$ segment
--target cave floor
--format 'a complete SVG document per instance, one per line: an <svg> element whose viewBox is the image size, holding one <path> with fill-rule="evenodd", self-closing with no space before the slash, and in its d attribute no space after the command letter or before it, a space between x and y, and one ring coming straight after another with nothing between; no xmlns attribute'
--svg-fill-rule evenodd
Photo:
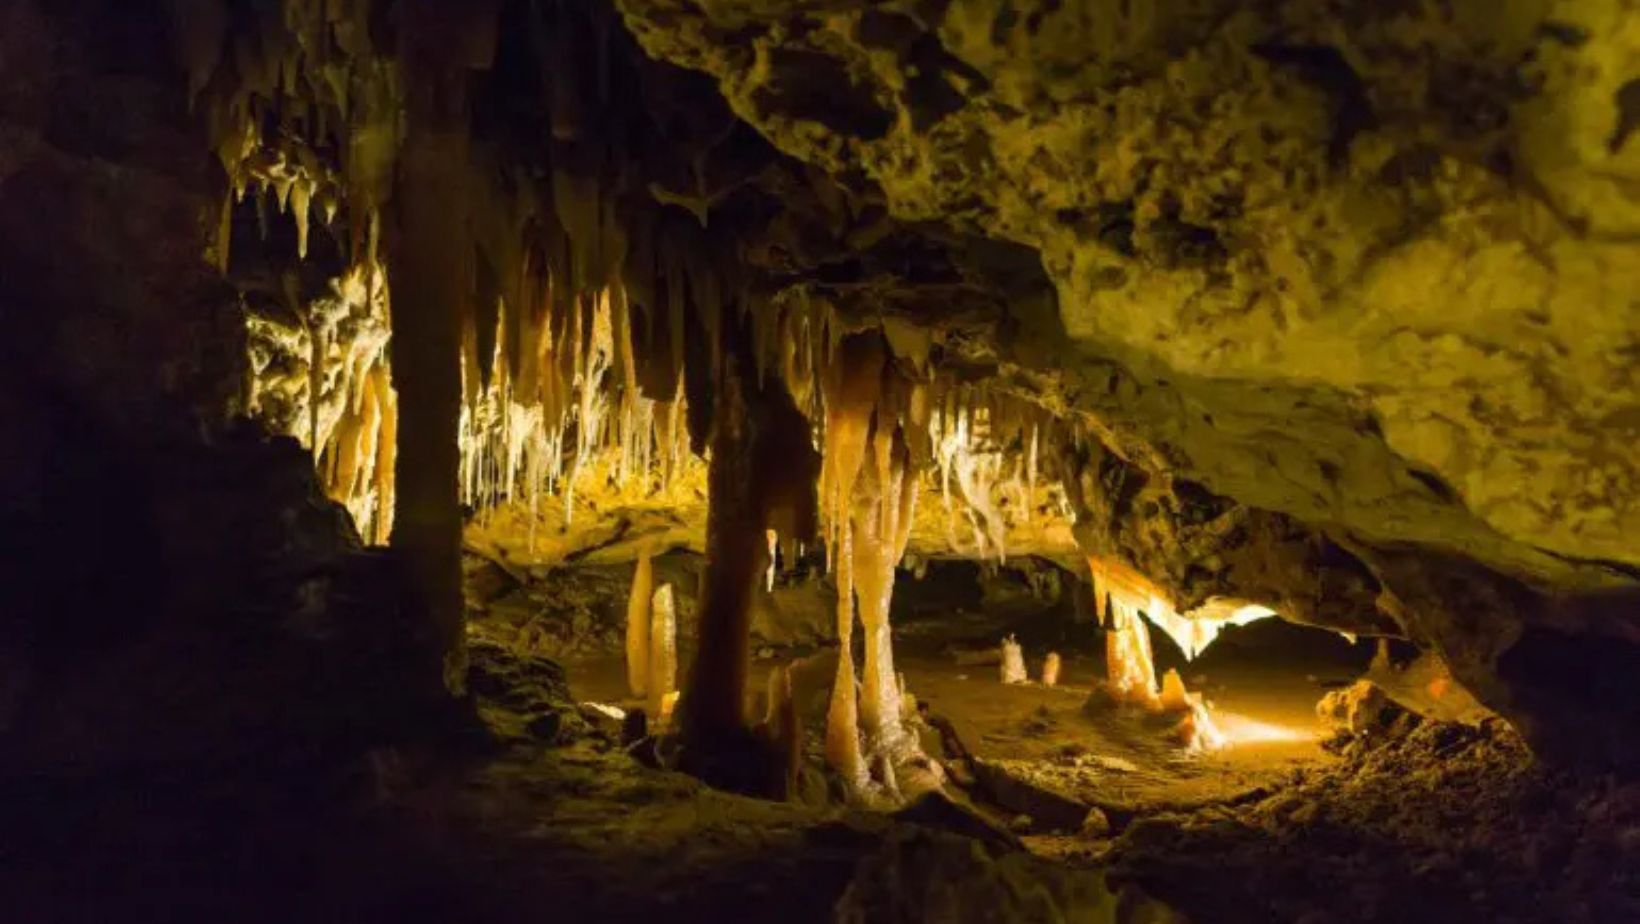
<svg viewBox="0 0 1640 924"><path fill-rule="evenodd" d="M475 650L475 690L482 731L468 746L390 746L345 755L314 749L209 766L135 768L94 778L14 781L0 795L0 903L6 920L31 922L326 921L716 921L1175 920L1110 915L1112 889L1153 897L1197 922L1640 921L1640 785L1563 777L1536 766L1507 729L1424 723L1331 756L1309 740L1242 755L1145 764L1148 752L1077 718L1075 692L1088 676L1068 668L1065 690L1001 686L973 670L965 680L948 660L905 659L910 688L966 723L975 750L998 761L1037 754L1047 764L1071 734L1092 754L1130 761L1139 768L1105 774L1106 797L1131 785L1131 817L1113 817L1114 837L1026 836L1036 856L966 839L949 824L924 824L830 805L774 804L715 792L682 775L645 768L618 748L612 728L568 703L552 662L490 647ZM1271 722L1281 715L1238 695L1235 673L1204 663L1207 689L1225 703ZM578 698L596 695L597 672L570 667ZM1308 698L1317 684L1298 674L1289 699ZM1049 706L1045 732L1025 728ZM941 916L938 907L966 909L970 916ZM544 731L539 720L550 712L562 720Z"/></svg>
<svg viewBox="0 0 1640 924"><path fill-rule="evenodd" d="M1089 689L1103 678L1103 662L1083 654L1066 657L1058 686L1000 683L996 664L960 666L945 652L919 651L902 654L896 662L910 692L934 714L951 722L964 744L978 758L1032 783L1103 811L1119 824L1135 816L1227 802L1282 783L1297 769L1324 767L1338 759L1320 746L1325 732L1313 709L1326 684L1340 685L1351 677L1349 664L1336 658L1320 663L1278 663L1244 656L1218 659L1208 673L1192 671L1193 687L1206 689L1215 707L1215 719L1233 743L1217 753L1189 754L1169 737L1169 724L1135 712L1110 710L1092 713L1083 708ZM572 690L583 700L618 704L626 700L624 661L613 657L573 660L566 665ZM796 661L797 689L807 723L821 723L835 654L824 653ZM1052 855L1087 853L1099 842L1040 833L1024 837L1027 844ZM782 661L762 658L753 665L754 678Z"/></svg>

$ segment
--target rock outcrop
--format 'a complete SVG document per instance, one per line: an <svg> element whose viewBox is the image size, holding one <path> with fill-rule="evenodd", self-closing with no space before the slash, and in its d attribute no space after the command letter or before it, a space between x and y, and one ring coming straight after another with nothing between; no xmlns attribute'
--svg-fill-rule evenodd
<svg viewBox="0 0 1640 924"><path fill-rule="evenodd" d="M1511 3L1495 8L1360 3L1088 2L794 3L673 0L619 5L649 54L712 75L732 108L784 153L822 168L901 222L1034 250L1039 267L1021 267L983 355L1000 381L1078 416L1144 488L1117 490L1117 511L1080 531L1189 599L1227 590L1280 605L1286 616L1352 630L1394 629L1444 651L1458 678L1528 727L1577 718L1613 691L1566 681L1536 640L1575 662L1598 648L1613 668L1639 658L1640 458L1634 451L1640 341L1640 143L1632 140L1640 22L1619 3Z"/></svg>

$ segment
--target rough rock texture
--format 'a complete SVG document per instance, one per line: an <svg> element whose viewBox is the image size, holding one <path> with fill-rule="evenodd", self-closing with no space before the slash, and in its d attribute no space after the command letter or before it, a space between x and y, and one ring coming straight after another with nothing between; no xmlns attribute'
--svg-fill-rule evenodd
<svg viewBox="0 0 1640 924"><path fill-rule="evenodd" d="M1347 525L1367 536L1434 540L1548 574L1565 571L1543 552L1640 564L1631 420L1636 394L1633 246L1640 214L1625 190L1640 170L1640 147L1628 144L1620 92L1640 29L1617 3L1513 3L1498 11L1355 3L1239 4L1206 0L1146 5L973 2L883 5L867 12L840 3L689 2L630 4L628 20L650 53L713 73L733 107L788 153L880 188L892 213L1035 246L1057 290L1063 325L1088 365L1120 366L1109 395L1079 395L1079 404L1139 430L1172 464L1247 502ZM1138 425L1139 413L1171 404L1174 412ZM1107 384L1099 369L1082 384Z"/></svg>
<svg viewBox="0 0 1640 924"><path fill-rule="evenodd" d="M1188 612L1215 597L1246 599L1269 605L1290 620L1358 633L1394 632L1398 627L1377 608L1380 586L1369 570L1321 531L1308 527L1291 516L1238 504L1187 480L1130 463L1096 443L1085 448L1065 479L1075 513L1078 544L1091 554L1130 562L1143 575L1174 592L1178 609Z"/></svg>
<svg viewBox="0 0 1640 924"><path fill-rule="evenodd" d="M1604 778L1566 779L1534 763L1517 736L1494 721L1477 728L1403 718L1397 729L1356 740L1346 747L1341 765L1298 773L1292 783L1248 802L1141 820L1128 827L1106 856L1115 881L1136 883L1196 919L1219 921L1431 921L1473 919L1521 922L1595 922L1629 920L1640 914L1640 884L1635 874L1640 798L1635 786Z"/></svg>
<svg viewBox="0 0 1640 924"><path fill-rule="evenodd" d="M295 737L312 744L350 737L365 746L416 687L402 670L415 643L391 602L392 563L362 550L346 511L324 499L309 455L297 445L230 422L243 403L246 317L231 287L205 258L222 191L201 126L188 110L185 77L172 65L168 7L153 1L108 8L107 3L6 3L0 14L0 269L7 295L0 312L0 720L1 772L77 772L149 760L224 759L239 747Z"/></svg>
<svg viewBox="0 0 1640 924"><path fill-rule="evenodd" d="M1640 143L1632 139L1639 22L1621 2L1516 2L1495 6L1326 2L956 2L854 4L670 0L619 5L650 54L713 75L733 109L787 154L820 166L901 221L1035 249L1040 267L1023 266L986 356L1003 383L1078 413L1113 451L1142 469L1243 507L1229 521L1253 540L1171 528L1199 560L1231 545L1214 575L1189 575L1130 534L1122 546L1188 597L1231 577L1277 593L1297 619L1384 626L1370 595L1404 632L1447 653L1457 676L1517 720L1557 710L1545 671L1508 673L1501 664L1532 633L1601 633L1626 664L1640 639L1632 601L1595 608L1560 603L1562 592L1634 587L1640 556L1640 457L1633 453L1640 345ZM1519 588L1523 603L1465 615L1471 582ZM1050 285L1058 311L1029 308L1033 279ZM1244 562L1279 563L1273 584ZM1437 550L1412 573L1399 562Z"/></svg>
<svg viewBox="0 0 1640 924"><path fill-rule="evenodd" d="M920 924L939 921L1044 922L1088 922L1092 924L1181 924L1187 919L1133 887L1113 888L1099 872L1065 870L1021 852L988 851L980 842L933 831L912 829L893 833L878 853L862 859L855 877L839 900L833 918L839 924Z"/></svg>

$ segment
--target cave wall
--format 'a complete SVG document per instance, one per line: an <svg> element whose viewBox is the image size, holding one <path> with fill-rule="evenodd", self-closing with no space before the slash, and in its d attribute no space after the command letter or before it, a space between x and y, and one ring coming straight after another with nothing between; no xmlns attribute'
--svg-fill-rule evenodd
<svg viewBox="0 0 1640 924"><path fill-rule="evenodd" d="M624 5L627 20L651 54L712 73L733 107L784 151L879 191L896 218L930 221L1035 247L1054 286L1071 348L1056 358L1075 403L1217 491L1262 508L1342 524L1365 537L1437 543L1533 577L1582 583L1609 581L1611 569L1580 567L1566 558L1640 564L1632 411L1636 405L1635 184L1640 146L1628 140L1633 55L1640 29L1619 3L1511 2L1498 7L1356 3L1027 3L986 1L878 4L671 1Z"/></svg>
<svg viewBox="0 0 1640 924"><path fill-rule="evenodd" d="M651 61L621 59L618 116L604 138L576 90L604 59L581 47L549 119L492 73L496 105L472 125L539 154L539 130L553 130L567 198L552 240L558 274L588 284L621 269L645 318L691 319L691 343L737 296L757 314L793 301L828 303L846 323L890 328L971 377L1074 421L1097 447L1071 459L1083 548L1133 563L1188 602L1219 593L1280 604L1292 617L1354 631L1396 631L1442 651L1465 684L1557 748L1632 715L1632 690L1567 666L1584 659L1621 678L1640 650L1640 457L1633 452L1640 387L1634 80L1640 28L1618 1L1517 0L1500 6L1190 0L1154 4L955 1L884 3L624 0L615 4ZM164 669L126 669L125 677L175 676L177 641L250 596L274 600L250 633L324 635L302 619L386 573L317 490L304 452L230 422L247 399L244 307L214 251L226 184L176 51L172 14L216 5L19 0L0 12L0 361L8 637L0 719L22 715L84 654L154 645ZM683 344L649 343L645 374L671 386ZM608 31L603 8L552 7L583 29Z"/></svg>
<svg viewBox="0 0 1640 924"><path fill-rule="evenodd" d="M1356 629L1389 627L1445 654L1457 675L1551 750L1629 761L1618 725L1632 721L1633 689L1572 679L1595 648L1618 677L1640 652L1640 455L1634 452L1640 341L1640 142L1635 142L1640 21L1622 2L1386 3L1185 1L1152 3L959 0L877 3L666 0L617 3L648 53L712 75L732 107L784 153L822 167L898 219L1034 249L1056 311L1019 310L969 356L1009 385L1079 419L1114 461L1083 460L1080 539L1091 552L1120 556L1189 601L1217 592L1277 603L1296 618ZM1139 475L1131 492L1099 479L1115 471Z"/></svg>
<svg viewBox="0 0 1640 924"><path fill-rule="evenodd" d="M380 724L414 685L393 636L396 611L383 590L392 562L362 552L352 522L318 487L308 452L238 420L246 377L245 318L239 297L210 260L211 236L225 188L174 58L168 4L18 1L0 8L0 352L0 748L4 772L59 772L144 760L221 759L238 744L299 736L310 743Z"/></svg>

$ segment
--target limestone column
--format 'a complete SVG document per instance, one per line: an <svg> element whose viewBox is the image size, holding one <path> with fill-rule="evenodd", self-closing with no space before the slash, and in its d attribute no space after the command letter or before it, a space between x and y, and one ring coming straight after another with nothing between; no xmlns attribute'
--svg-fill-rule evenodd
<svg viewBox="0 0 1640 924"><path fill-rule="evenodd" d="M441 48L440 19L431 0L422 0L405 7L402 59L406 80L406 136L398 160L392 206L395 222L388 243L388 261L393 289L393 380L399 396L394 524L390 542L398 554L402 576L403 603L429 664L449 692L463 692L466 664L460 558L461 519L458 499L461 317L468 268L463 190L467 157L464 66Z"/></svg>

